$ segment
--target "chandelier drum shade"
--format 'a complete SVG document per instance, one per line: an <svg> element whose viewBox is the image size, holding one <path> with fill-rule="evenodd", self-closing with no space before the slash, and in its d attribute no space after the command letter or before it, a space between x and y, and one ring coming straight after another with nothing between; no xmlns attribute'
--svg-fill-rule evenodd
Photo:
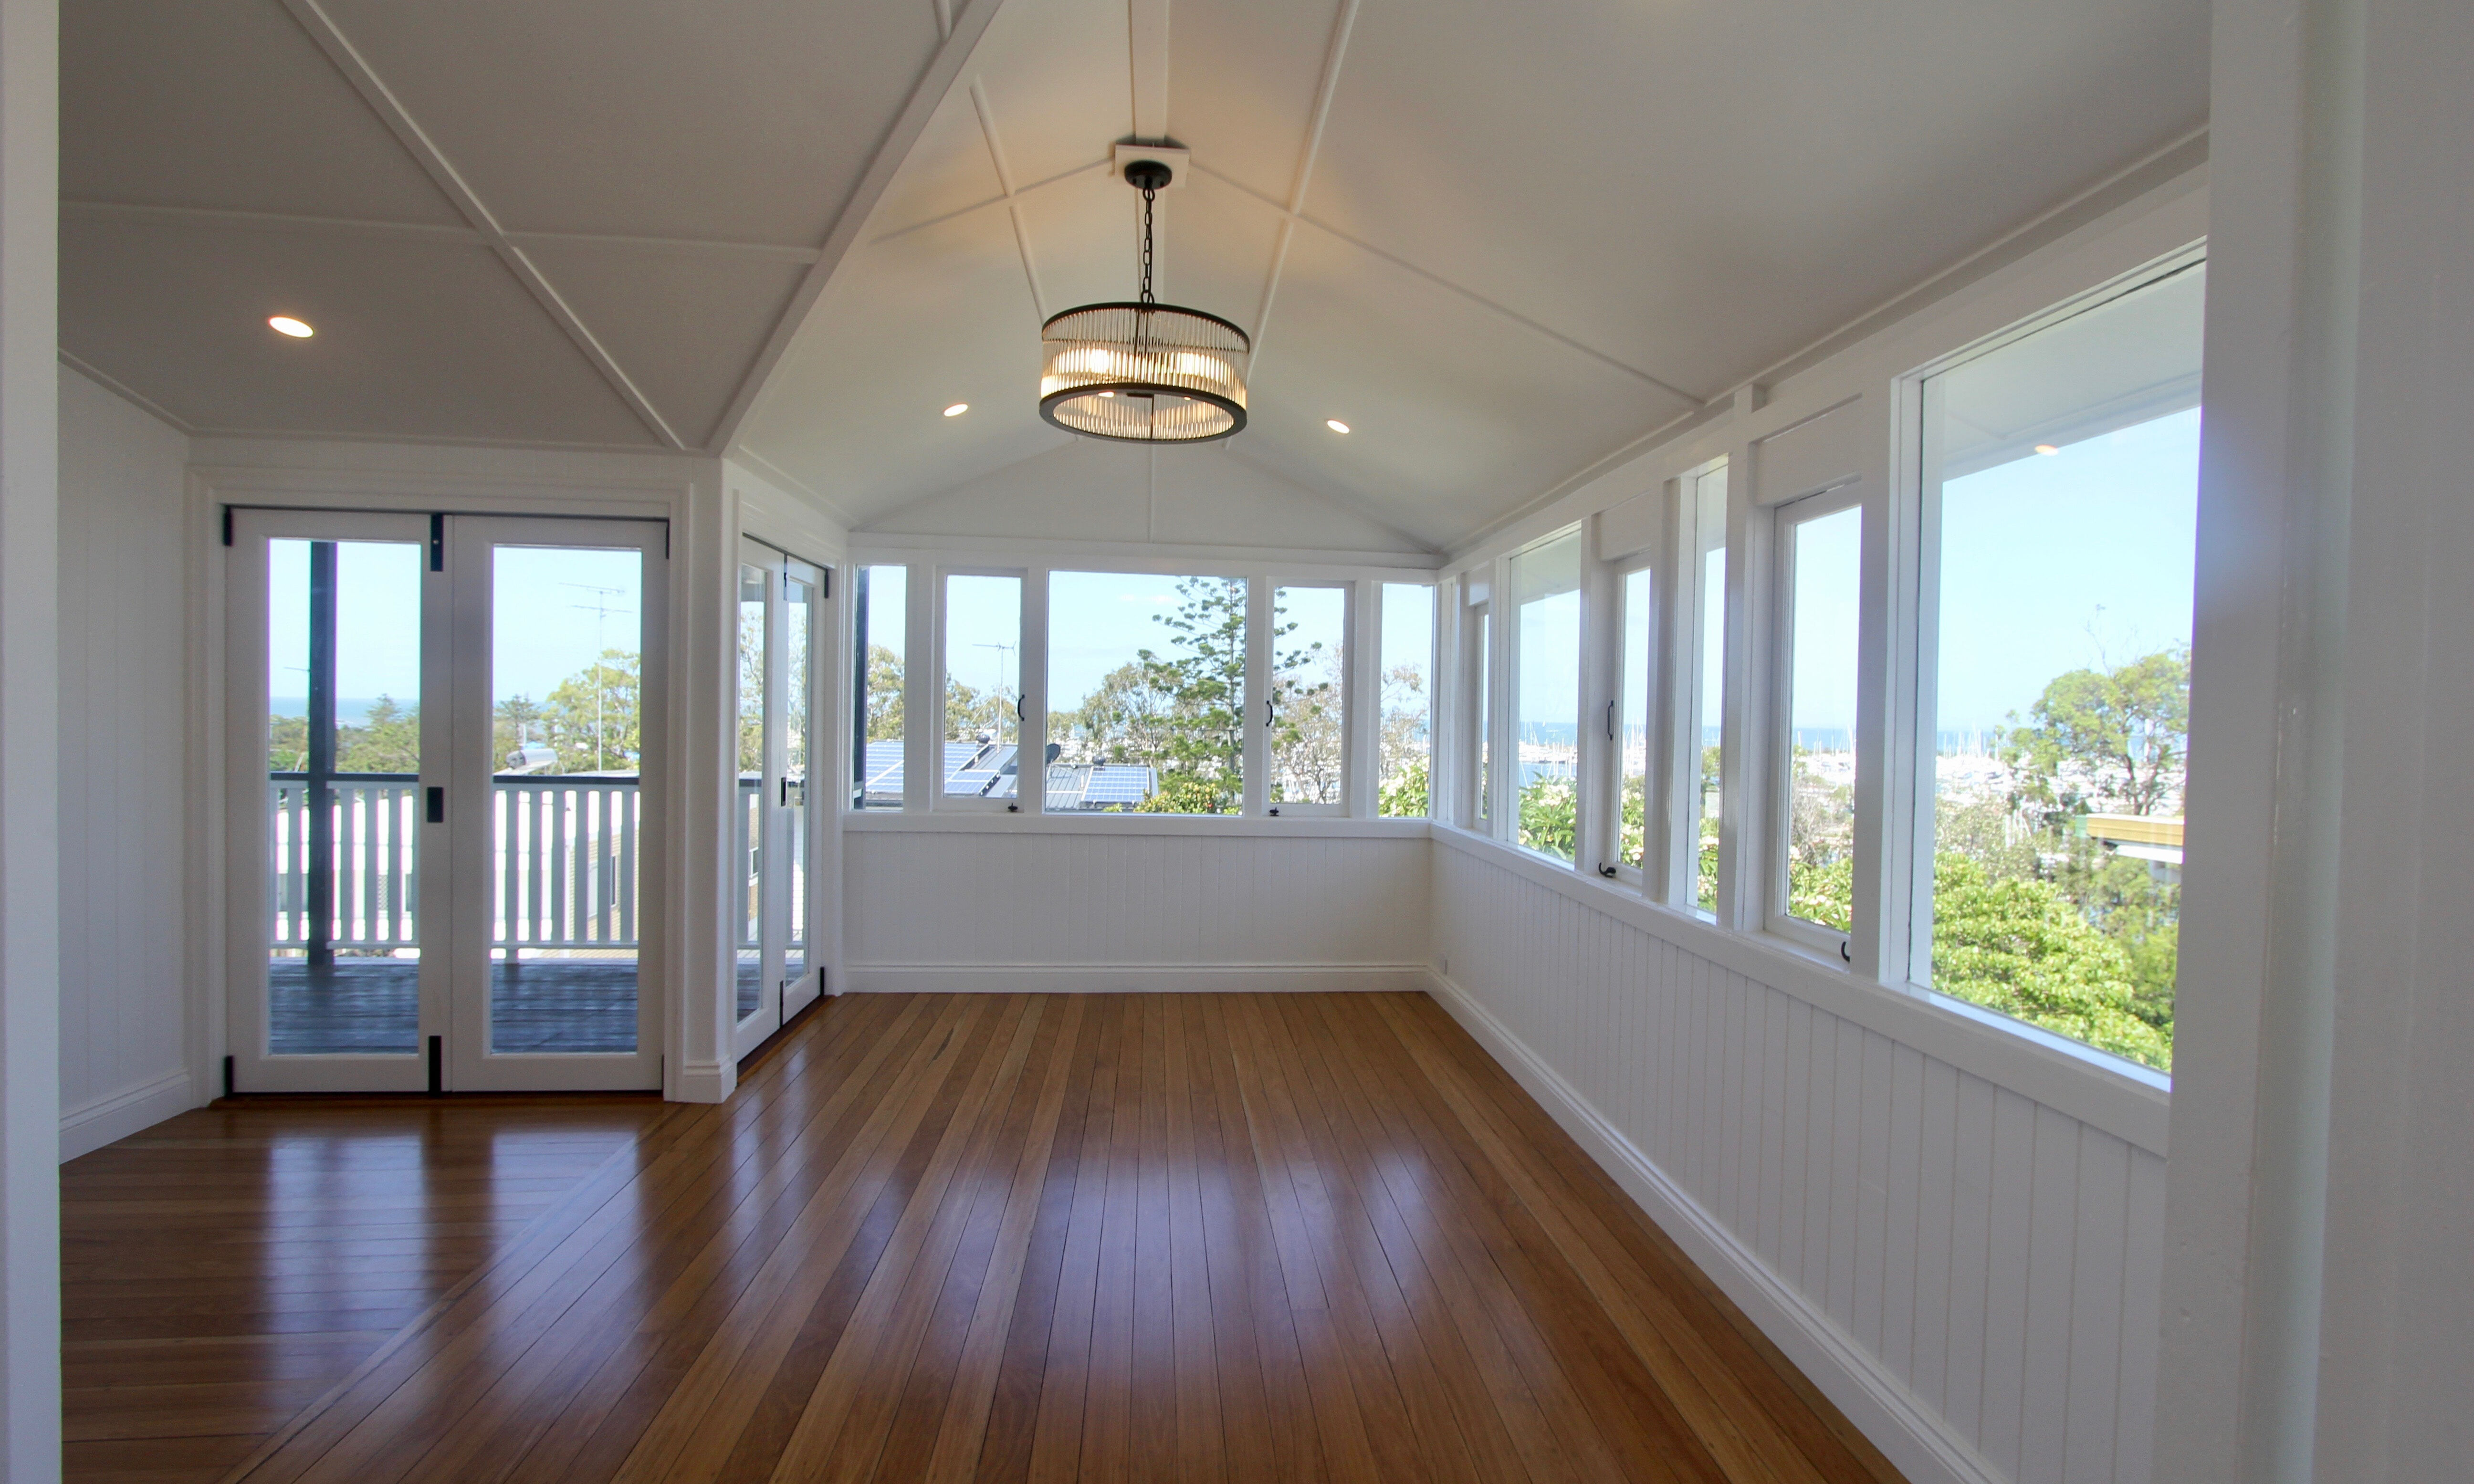
<svg viewBox="0 0 2474 1484"><path fill-rule="evenodd" d="M1167 165L1140 159L1127 166L1127 180L1144 195L1141 297L1136 301L1086 304L1059 312L1042 325L1041 416L1066 431L1107 440L1147 443L1196 443L1228 437L1246 426L1249 338L1236 325L1208 313L1154 302L1152 291L1153 197L1171 179Z"/></svg>

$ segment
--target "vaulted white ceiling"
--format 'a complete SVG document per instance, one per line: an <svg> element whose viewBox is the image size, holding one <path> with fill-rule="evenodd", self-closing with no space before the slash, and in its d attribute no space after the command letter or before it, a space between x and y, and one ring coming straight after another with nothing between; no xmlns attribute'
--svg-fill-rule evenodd
<svg viewBox="0 0 2474 1484"><path fill-rule="evenodd" d="M1249 428L1227 445L1158 457L1229 460L1427 547L1448 545L1781 361L2050 206L2205 123L2206 0L1883 0L1859 8L1799 0L710 0L694 5L487 0L70 0L64 9L63 351L190 428L730 450L868 525L993 479L1069 442L1036 418L1037 325L1050 312L1131 293L1136 199L1106 165L1114 140L1172 137L1194 160L1161 209L1162 296L1230 318L1257 336ZM318 324L316 340L283 343L263 328L279 311Z"/></svg>

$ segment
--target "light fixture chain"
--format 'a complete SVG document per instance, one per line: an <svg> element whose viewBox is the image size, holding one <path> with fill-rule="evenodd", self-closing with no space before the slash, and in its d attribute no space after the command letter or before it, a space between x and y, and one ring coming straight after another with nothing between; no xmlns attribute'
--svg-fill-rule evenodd
<svg viewBox="0 0 2474 1484"><path fill-rule="evenodd" d="M1140 269L1140 302L1147 306L1154 303L1152 283L1153 249L1152 218L1155 190L1146 184L1142 189L1143 205L1143 234Z"/></svg>

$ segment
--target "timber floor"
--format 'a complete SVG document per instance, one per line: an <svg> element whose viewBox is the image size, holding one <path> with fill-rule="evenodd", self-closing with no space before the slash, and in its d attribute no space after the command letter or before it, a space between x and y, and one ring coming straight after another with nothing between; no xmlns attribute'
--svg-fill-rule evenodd
<svg viewBox="0 0 2474 1484"><path fill-rule="evenodd" d="M1898 1476L1476 1045L1422 995L843 996L805 1016L712 1107L556 1100L395 1105L249 1104L194 1113L65 1169L72 1478L165 1481L1034 1480L1646 1480L1891 1484Z"/></svg>

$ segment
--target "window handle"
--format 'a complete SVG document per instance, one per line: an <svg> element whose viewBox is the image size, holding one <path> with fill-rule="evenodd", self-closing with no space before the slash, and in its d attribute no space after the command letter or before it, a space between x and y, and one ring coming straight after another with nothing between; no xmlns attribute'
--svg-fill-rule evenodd
<svg viewBox="0 0 2474 1484"><path fill-rule="evenodd" d="M1266 712L1265 725L1267 729L1274 725L1274 718L1273 702L1267 696L1263 702Z"/></svg>
<svg viewBox="0 0 2474 1484"><path fill-rule="evenodd" d="M1616 741L1616 716L1617 702L1612 699L1607 704L1607 741L1612 742Z"/></svg>

